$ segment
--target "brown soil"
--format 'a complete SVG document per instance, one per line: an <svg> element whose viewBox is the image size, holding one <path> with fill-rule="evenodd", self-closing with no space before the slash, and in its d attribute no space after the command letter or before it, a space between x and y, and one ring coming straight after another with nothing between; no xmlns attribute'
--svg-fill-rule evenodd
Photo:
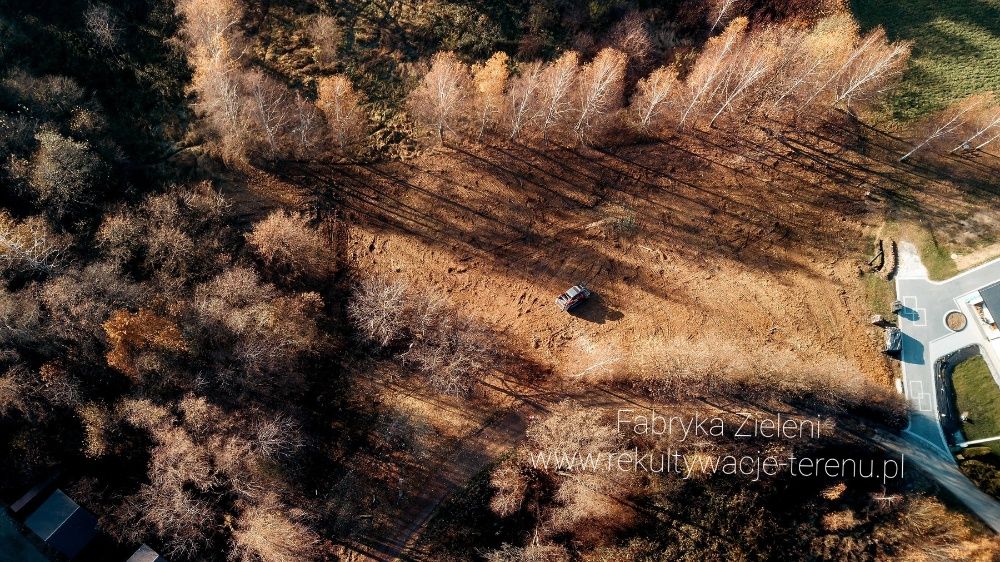
<svg viewBox="0 0 1000 562"><path fill-rule="evenodd" d="M493 327L511 348L559 375L573 377L627 357L632 349L655 342L679 339L724 341L723 349L793 354L806 364L824 365L830 357L843 357L873 380L889 383L890 370L878 351L878 336L866 321L870 314L857 276L865 238L882 211L864 195L870 188L861 177L815 161L783 139L736 140L721 133L698 133L666 142L604 151L581 147L547 146L544 151L520 145L456 146L434 150L413 161L352 168L295 170L300 184L334 186L349 229L348 260L359 271L402 277L412 284L448 294L454 306ZM561 312L552 300L566 288L583 281L596 296L572 315ZM809 145L820 152L822 139L811 139Z"/></svg>
<svg viewBox="0 0 1000 562"><path fill-rule="evenodd" d="M361 551L373 559L393 559L411 544L439 501L521 438L531 415L570 395L589 374L612 366L620 370L636 350L692 343L692 348L757 358L792 356L825 377L832 358L887 386L893 371L880 352L881 330L868 325L870 314L859 275L866 243L887 213L946 222L975 205L974 197L917 164L898 165L899 140L873 134L863 149L844 149L844 139L856 133L838 125L817 132L783 136L761 133L756 140L737 139L722 132L692 134L666 142L606 150L547 145L544 151L520 145L451 146L434 150L410 161L374 165L329 167L289 165L259 184L272 193L311 194L318 209L333 209L347 232L339 241L339 256L361 276L375 274L403 278L415 287L447 294L454 307L494 328L502 344L553 376L537 387L519 374L499 371L485 380L477 403L452 403L410 380L380 392L403 412L426 423L432 431L425 446L439 462L399 466L399 478L422 483L417 496L398 502L387 525L359 542ZM560 311L552 300L567 287L582 281L595 291L595 297L571 315Z"/></svg>
<svg viewBox="0 0 1000 562"><path fill-rule="evenodd" d="M945 321L948 328L954 331L959 331L964 329L967 325L967 318L963 313L956 311L951 311L946 316Z"/></svg>

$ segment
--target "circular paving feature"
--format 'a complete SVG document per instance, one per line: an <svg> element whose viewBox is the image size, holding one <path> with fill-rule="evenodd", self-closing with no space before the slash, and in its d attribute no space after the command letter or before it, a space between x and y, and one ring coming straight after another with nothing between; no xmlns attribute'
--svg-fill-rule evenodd
<svg viewBox="0 0 1000 562"><path fill-rule="evenodd" d="M967 325L967 316L960 311L954 310L947 313L945 317L945 324L951 331L962 331Z"/></svg>

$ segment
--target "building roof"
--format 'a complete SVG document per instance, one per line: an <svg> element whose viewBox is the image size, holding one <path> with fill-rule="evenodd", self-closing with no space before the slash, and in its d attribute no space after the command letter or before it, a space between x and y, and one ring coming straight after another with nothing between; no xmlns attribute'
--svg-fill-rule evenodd
<svg viewBox="0 0 1000 562"><path fill-rule="evenodd" d="M998 282L979 290L979 292L991 316L995 319L1000 317L1000 282Z"/></svg>
<svg viewBox="0 0 1000 562"><path fill-rule="evenodd" d="M72 560L96 535L97 522L94 516L77 504L58 488L25 520L25 525L49 545Z"/></svg>
<svg viewBox="0 0 1000 562"><path fill-rule="evenodd" d="M150 547L143 543L139 548L126 562L167 562L166 560Z"/></svg>

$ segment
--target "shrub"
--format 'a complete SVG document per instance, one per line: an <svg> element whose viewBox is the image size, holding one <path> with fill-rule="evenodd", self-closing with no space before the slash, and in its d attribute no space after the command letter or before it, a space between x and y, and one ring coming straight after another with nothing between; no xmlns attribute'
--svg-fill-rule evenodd
<svg viewBox="0 0 1000 562"><path fill-rule="evenodd" d="M92 151L87 143L70 139L50 130L39 132L36 136L39 147L33 158L30 183L36 193L40 205L55 218L61 218L94 204L100 183L106 180L105 167L99 156Z"/></svg>
<svg viewBox="0 0 1000 562"><path fill-rule="evenodd" d="M306 279L321 280L325 278L332 272L334 264L327 240L317 229L310 226L307 218L300 213L289 213L285 211L275 211L263 220L254 224L251 232L246 236L247 240L268 268L285 275L292 280Z"/></svg>

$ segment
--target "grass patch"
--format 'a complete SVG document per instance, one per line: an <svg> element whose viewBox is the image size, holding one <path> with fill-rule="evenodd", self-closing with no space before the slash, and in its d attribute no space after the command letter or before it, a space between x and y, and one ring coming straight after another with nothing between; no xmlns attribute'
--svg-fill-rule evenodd
<svg viewBox="0 0 1000 562"><path fill-rule="evenodd" d="M881 315L884 319L893 320L895 315L891 311L891 304L896 298L895 288L893 283L884 279L877 274L873 273L865 273L862 277L867 301L873 313Z"/></svg>
<svg viewBox="0 0 1000 562"><path fill-rule="evenodd" d="M942 280L950 278L958 274L959 270L949 250L939 243L933 231L925 229L918 238L917 244L921 259L928 271L928 275L931 280Z"/></svg>
<svg viewBox="0 0 1000 562"><path fill-rule="evenodd" d="M865 30L882 24L891 40L913 40L914 45L910 64L900 83L887 100L889 114L897 121L907 121L926 115L970 94L982 91L1000 91L1000 0L851 0L851 9Z"/></svg>
<svg viewBox="0 0 1000 562"><path fill-rule="evenodd" d="M963 432L967 440L981 439L1000 435L1000 390L994 380L984 359L980 356L975 356L962 362L955 367L952 377L956 398L956 404L959 412L968 412L969 420L963 423ZM1000 455L1000 442L993 442L982 445L990 448L995 455Z"/></svg>

